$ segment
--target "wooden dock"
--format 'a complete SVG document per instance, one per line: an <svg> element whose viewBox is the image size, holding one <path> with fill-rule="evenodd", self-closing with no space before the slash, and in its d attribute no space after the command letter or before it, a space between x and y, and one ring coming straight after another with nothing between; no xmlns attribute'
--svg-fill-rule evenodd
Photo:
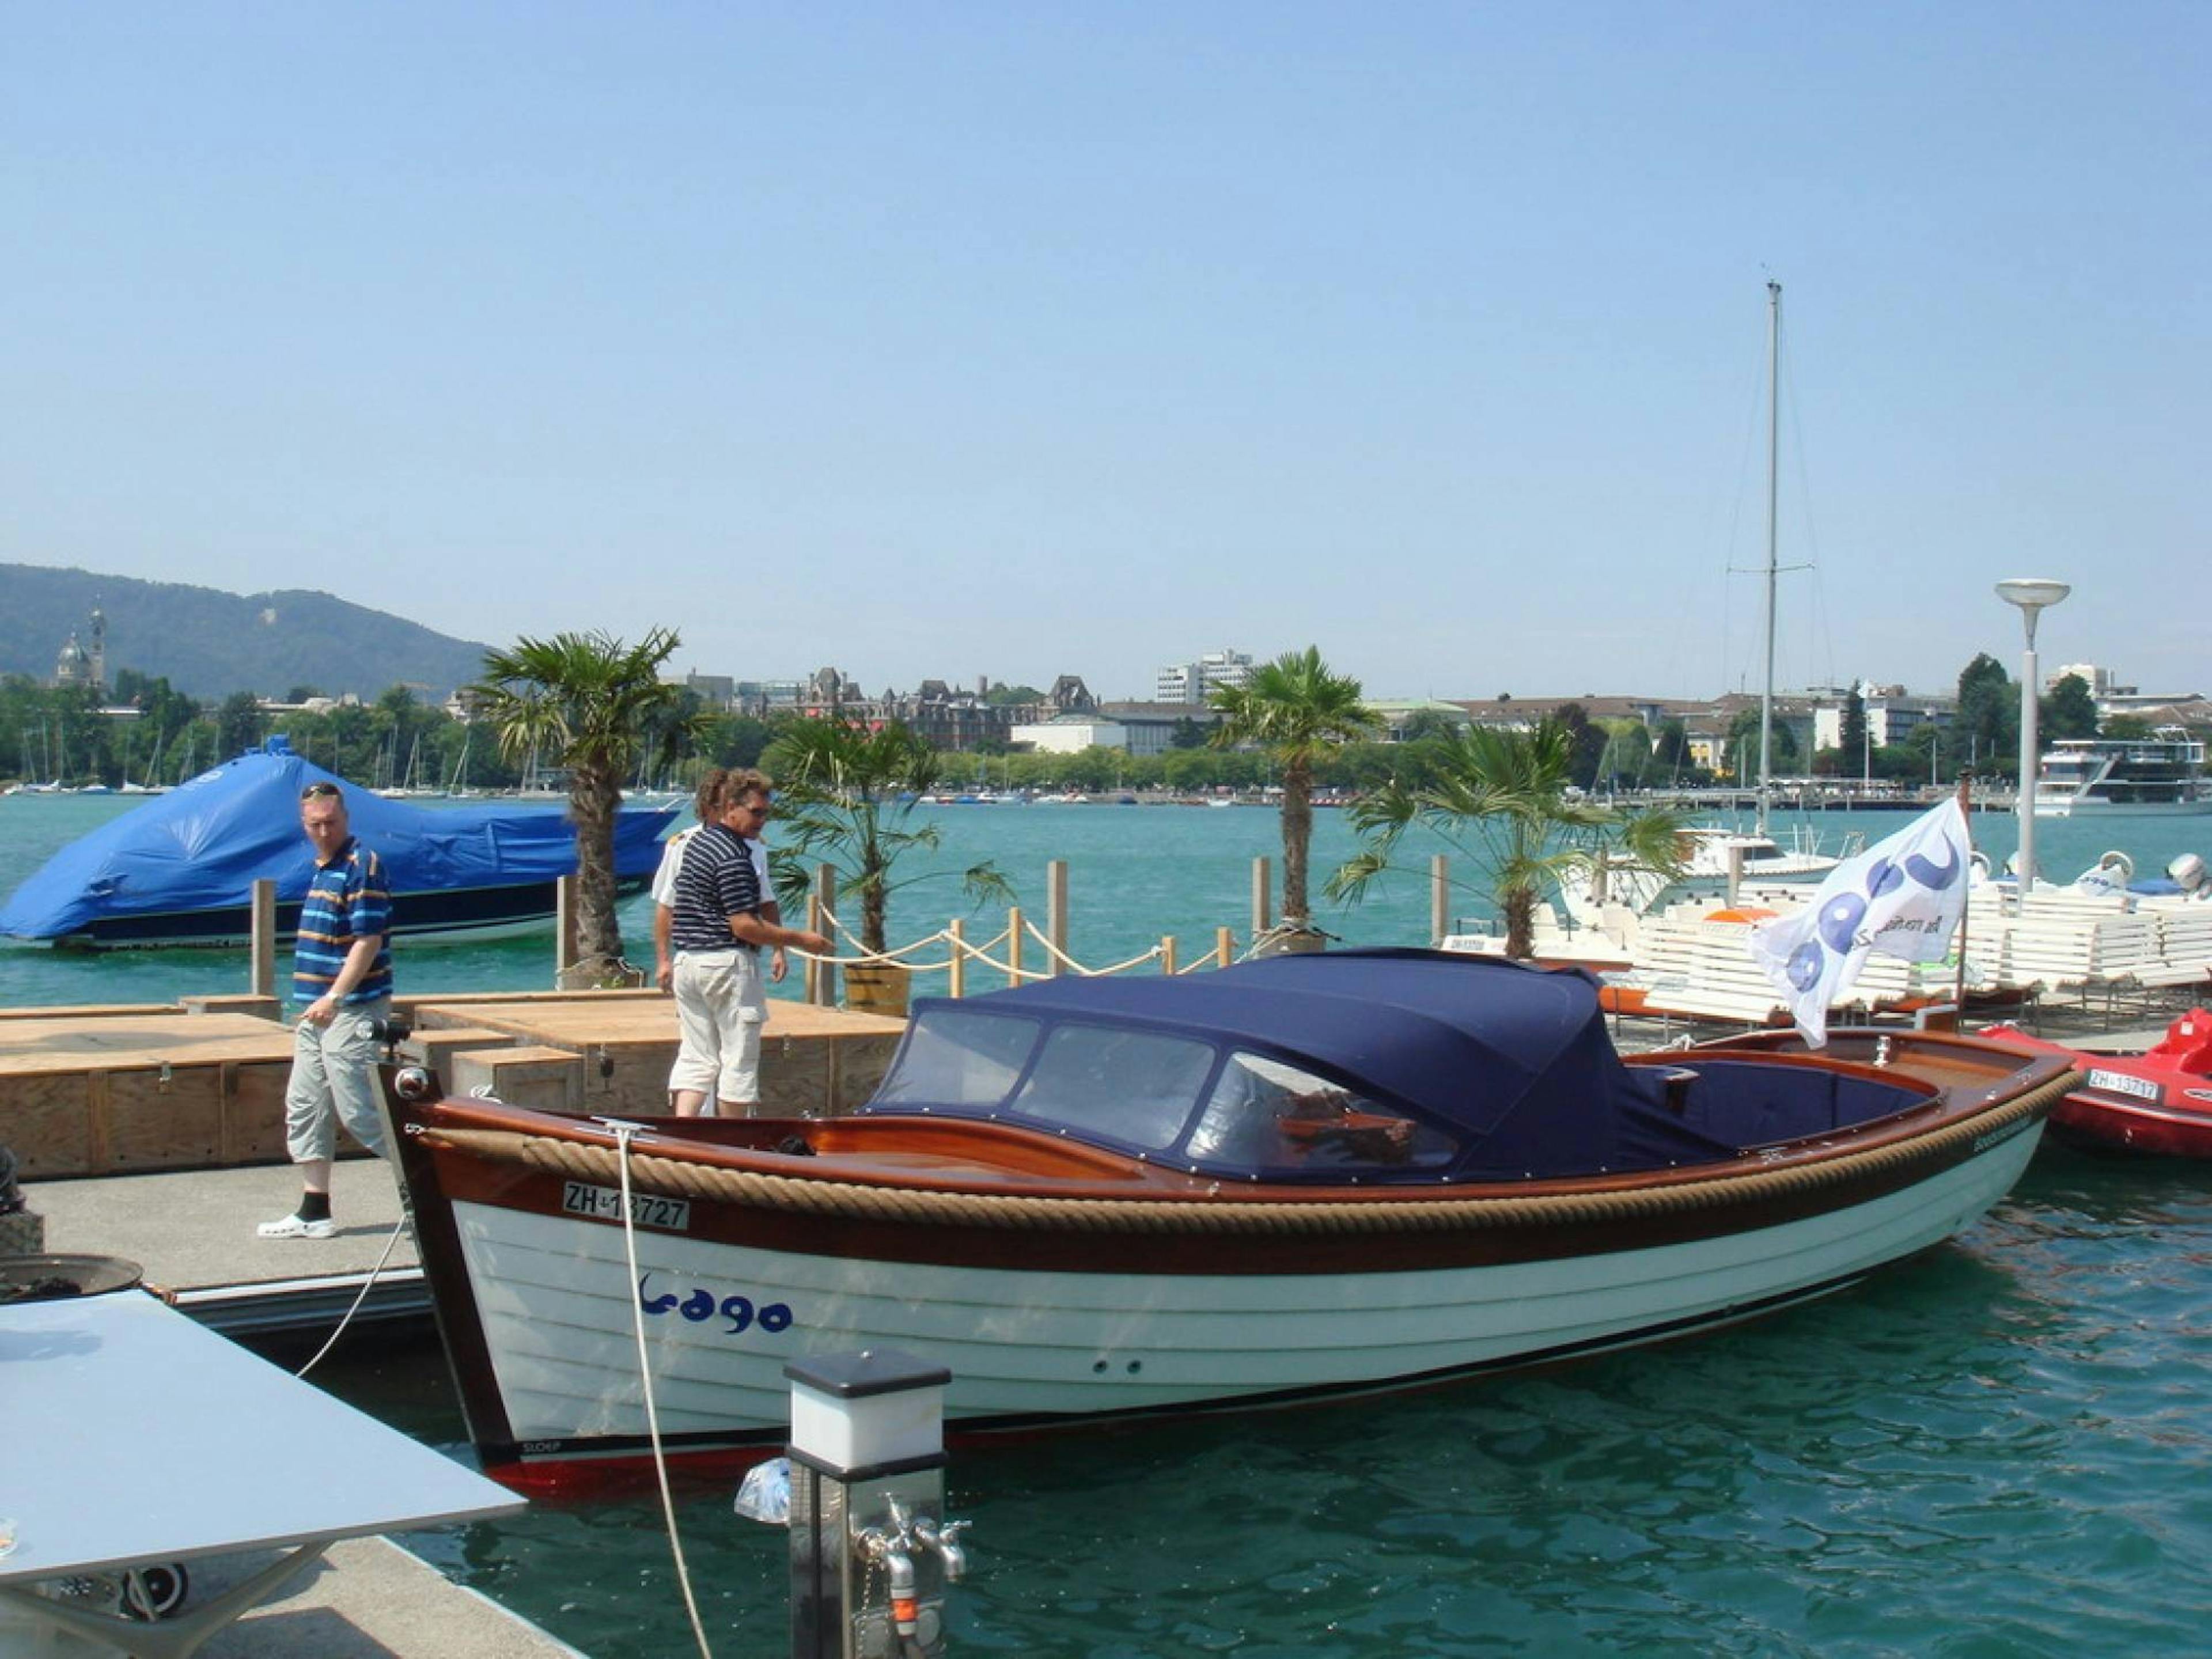
<svg viewBox="0 0 2212 1659"><path fill-rule="evenodd" d="M0 1143L14 1150L25 1180L283 1164L283 1118L294 1035L272 1019L225 1006L254 999L210 999L196 1012L178 1006L121 1006L0 1012ZM673 1000L654 992L602 992L403 998L394 1006L416 1025L400 1056L428 1066L450 1092L488 1091L524 1104L586 1113L651 1115L665 1111L665 1078L678 1041ZM778 1000L770 1003L763 1045L763 1091L766 1108L781 1115L837 1115L862 1103L886 1070L904 1021Z"/></svg>

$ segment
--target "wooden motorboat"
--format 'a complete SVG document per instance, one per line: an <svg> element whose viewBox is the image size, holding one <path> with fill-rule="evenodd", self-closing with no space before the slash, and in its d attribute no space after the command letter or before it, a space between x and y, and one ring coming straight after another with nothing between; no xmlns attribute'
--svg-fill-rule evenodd
<svg viewBox="0 0 2212 1659"><path fill-rule="evenodd" d="M2064 1057L2081 1073L2079 1084L2054 1110L2050 1121L2054 1131L2073 1142L2119 1152L2197 1158L2212 1158L2212 1012L2200 1007L2175 1018L2159 1043L2141 1053L2112 1054L2077 1050L2034 1036L2011 1024L1987 1027L1982 1035L2032 1051Z"/></svg>
<svg viewBox="0 0 2212 1659"><path fill-rule="evenodd" d="M2021 1170L2073 1073L2067 1060L1966 1038L1904 1032L1878 1055L1781 1054L1749 1044L1624 1060L1615 1053L1589 977L1441 951L1362 951L1273 957L1188 977L1056 979L967 1000L924 999L874 1099L849 1118L625 1122L568 1117L477 1099L438 1099L421 1073L395 1082L398 1157L423 1261L471 1430L488 1468L518 1484L561 1486L639 1467L648 1450L639 1346L671 1459L757 1458L785 1438L789 1361L884 1345L949 1366L948 1427L956 1434L1296 1401L1419 1383L1681 1335L1822 1296L1951 1236L1995 1203Z"/></svg>

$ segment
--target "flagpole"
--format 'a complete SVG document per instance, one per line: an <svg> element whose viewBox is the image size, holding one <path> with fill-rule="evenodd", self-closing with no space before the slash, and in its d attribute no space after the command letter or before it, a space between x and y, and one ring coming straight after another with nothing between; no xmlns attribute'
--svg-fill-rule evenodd
<svg viewBox="0 0 2212 1659"><path fill-rule="evenodd" d="M1965 883L1955 945L1957 964L1954 998L1954 1030L1963 1033L1966 991L1967 928L1971 903L1971 882L1973 845L1970 805L1972 769L1962 769L1958 786L1957 799L1966 831L1967 863L1961 877Z"/></svg>

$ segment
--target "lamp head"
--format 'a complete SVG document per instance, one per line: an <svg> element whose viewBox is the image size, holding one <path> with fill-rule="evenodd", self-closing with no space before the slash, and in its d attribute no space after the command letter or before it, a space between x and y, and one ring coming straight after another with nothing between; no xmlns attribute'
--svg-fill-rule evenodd
<svg viewBox="0 0 2212 1659"><path fill-rule="evenodd" d="M1996 591L2002 599L2019 608L2022 615L2026 644L2031 653L2034 648L2037 621L2040 610L2058 604L2070 593L2070 585L2051 579L2022 578L2006 580L1996 584Z"/></svg>
<svg viewBox="0 0 2212 1659"><path fill-rule="evenodd" d="M2071 591L2069 584L2049 579L2022 578L2008 580L1996 584L1996 591L2002 599L2031 614L2043 608L2056 605L2068 597Z"/></svg>

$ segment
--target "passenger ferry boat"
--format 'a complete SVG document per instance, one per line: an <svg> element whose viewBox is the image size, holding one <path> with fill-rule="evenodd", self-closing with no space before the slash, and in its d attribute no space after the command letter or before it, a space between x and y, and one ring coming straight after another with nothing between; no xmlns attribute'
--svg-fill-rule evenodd
<svg viewBox="0 0 2212 1659"><path fill-rule="evenodd" d="M2205 744L2172 727L2148 738L2058 740L2042 754L2033 798L2033 811L2038 817L2066 817L2080 814L2176 815L2212 813L2212 782L2204 776Z"/></svg>

